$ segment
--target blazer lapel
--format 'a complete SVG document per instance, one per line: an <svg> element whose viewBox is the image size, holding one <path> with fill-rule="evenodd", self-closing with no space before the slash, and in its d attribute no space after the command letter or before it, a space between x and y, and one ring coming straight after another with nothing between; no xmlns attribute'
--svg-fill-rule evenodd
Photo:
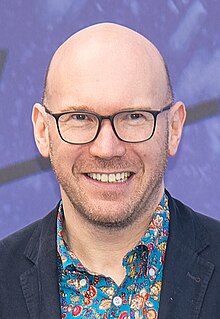
<svg viewBox="0 0 220 319"><path fill-rule="evenodd" d="M163 278L159 315L159 319L163 319L167 318L172 319L183 319L187 318L198 319L203 300L214 269L214 265L204 259L201 255L202 251L208 248L209 243L207 231L199 224L195 217L186 210L180 212L174 202L170 199L169 204L171 212L170 233L166 255Z"/></svg>
<svg viewBox="0 0 220 319"><path fill-rule="evenodd" d="M41 226L39 226L33 234L27 246L24 254L32 263L30 268L20 276L20 281L27 306L31 319L56 319L61 317L59 296L58 277L57 269L56 240L56 209L42 221Z"/></svg>
<svg viewBox="0 0 220 319"><path fill-rule="evenodd" d="M39 289L39 279L37 270L38 269L34 266L28 270L20 276L20 282L23 292L23 293L30 316L31 319L38 319L39 317L40 302Z"/></svg>

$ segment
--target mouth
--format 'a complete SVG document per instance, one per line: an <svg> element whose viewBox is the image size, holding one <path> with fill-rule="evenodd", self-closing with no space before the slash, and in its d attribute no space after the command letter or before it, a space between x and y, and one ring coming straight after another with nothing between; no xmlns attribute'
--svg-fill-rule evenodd
<svg viewBox="0 0 220 319"><path fill-rule="evenodd" d="M85 175L92 179L96 181L102 182L105 183L122 183L128 180L133 174L132 172L124 171L126 172L109 173L110 174L104 173L88 173Z"/></svg>

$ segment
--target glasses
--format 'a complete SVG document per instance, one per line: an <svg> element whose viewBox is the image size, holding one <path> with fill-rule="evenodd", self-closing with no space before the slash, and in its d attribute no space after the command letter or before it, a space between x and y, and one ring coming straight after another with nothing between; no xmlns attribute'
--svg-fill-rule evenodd
<svg viewBox="0 0 220 319"><path fill-rule="evenodd" d="M71 144L86 144L94 141L97 137L101 129L102 121L108 119L111 123L112 129L119 140L130 143L140 143L149 140L153 135L155 131L157 116L161 113L170 109L173 103L171 103L159 111L138 109L127 110L115 113L109 116L102 116L96 113L84 111L76 111L60 113L53 113L47 109L48 108L44 105L46 113L47 113L55 118L59 134L62 140Z"/></svg>

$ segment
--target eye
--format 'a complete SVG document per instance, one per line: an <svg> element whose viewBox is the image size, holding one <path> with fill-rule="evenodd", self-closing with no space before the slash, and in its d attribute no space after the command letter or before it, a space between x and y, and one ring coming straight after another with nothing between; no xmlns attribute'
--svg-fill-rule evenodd
<svg viewBox="0 0 220 319"><path fill-rule="evenodd" d="M89 119L87 115L82 113L83 114L72 114L71 118L74 120L81 121L88 120Z"/></svg>
<svg viewBox="0 0 220 319"><path fill-rule="evenodd" d="M150 125L153 123L154 119L153 115L150 113L146 111L143 111L143 112L139 110L135 111L136 110L129 112L125 112L119 113L118 117L115 119L117 120L116 124L122 126L127 127L125 128L132 127L146 127L146 125Z"/></svg>
<svg viewBox="0 0 220 319"><path fill-rule="evenodd" d="M62 127L69 128L74 129L72 128L78 129L76 128L90 129L96 126L97 124L97 119L95 115L88 113L78 113L72 112L74 113L67 113L63 115L60 119L60 122L59 122Z"/></svg>
<svg viewBox="0 0 220 319"><path fill-rule="evenodd" d="M139 120L144 118L142 117L144 117L142 113L130 113L132 114L128 114L128 119L131 120Z"/></svg>
<svg viewBox="0 0 220 319"><path fill-rule="evenodd" d="M131 124L141 124L146 122L147 121L146 114L141 112L135 112L131 113L127 113L127 114L124 120L125 120L126 123Z"/></svg>
<svg viewBox="0 0 220 319"><path fill-rule="evenodd" d="M62 115L60 119L61 122L69 124L72 124L81 122L81 124L84 123L88 123L94 121L94 117L89 114L83 113L69 113Z"/></svg>

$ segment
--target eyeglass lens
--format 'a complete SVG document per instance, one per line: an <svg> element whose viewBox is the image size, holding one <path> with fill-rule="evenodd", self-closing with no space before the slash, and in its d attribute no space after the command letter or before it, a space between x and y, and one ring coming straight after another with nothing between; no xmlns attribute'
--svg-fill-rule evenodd
<svg viewBox="0 0 220 319"><path fill-rule="evenodd" d="M113 124L118 137L125 141L130 142L137 142L142 141L148 139L151 135L153 131L154 127L154 116L150 113L146 111L129 111L127 112L121 112L116 114L113 119ZM100 123L98 118L96 115L88 113L72 112L60 116L58 122L60 133L64 140L70 143L87 143L93 140L98 132Z"/></svg>

